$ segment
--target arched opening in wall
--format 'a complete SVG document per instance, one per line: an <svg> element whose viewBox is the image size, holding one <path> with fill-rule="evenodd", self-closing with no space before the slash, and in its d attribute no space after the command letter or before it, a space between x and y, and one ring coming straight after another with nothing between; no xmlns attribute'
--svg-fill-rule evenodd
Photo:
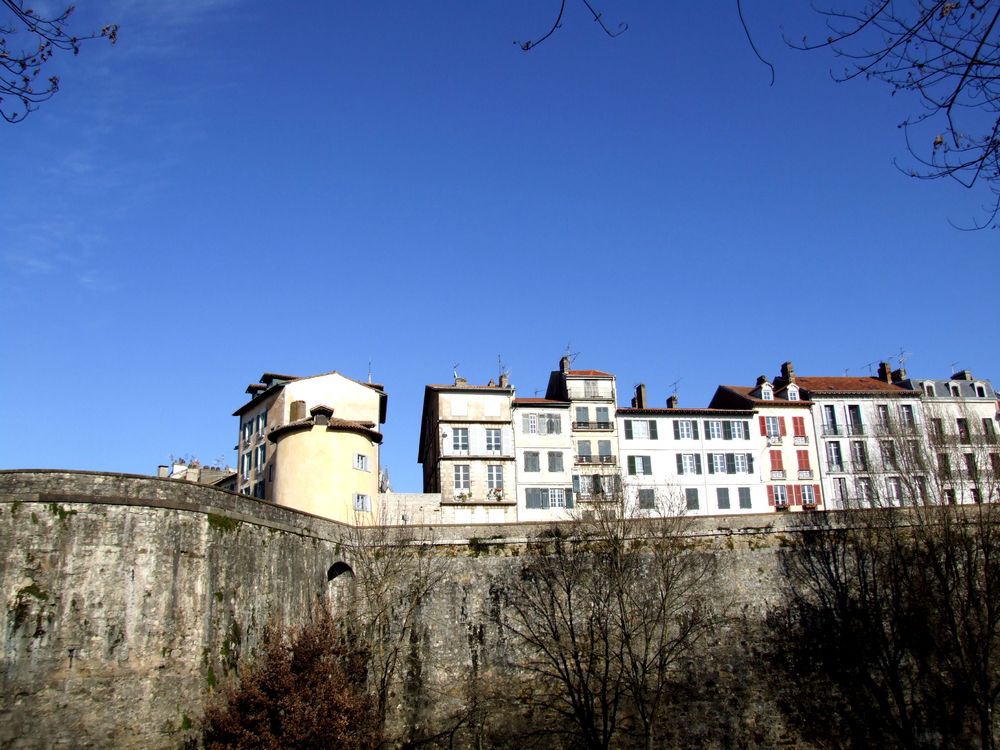
<svg viewBox="0 0 1000 750"><path fill-rule="evenodd" d="M353 570L350 565L343 561L337 561L327 570L327 595L331 613L335 615L341 614L349 608L353 599L355 579Z"/></svg>

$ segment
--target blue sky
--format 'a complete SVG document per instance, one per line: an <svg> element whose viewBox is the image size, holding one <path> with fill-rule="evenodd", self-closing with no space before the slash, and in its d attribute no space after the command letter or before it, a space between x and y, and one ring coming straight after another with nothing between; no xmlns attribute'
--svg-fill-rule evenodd
<svg viewBox="0 0 1000 750"><path fill-rule="evenodd" d="M818 31L818 21L802 3L744 0L757 45L778 69L774 87L744 40L733 3L685 4L606 0L599 4L611 26L625 20L630 30L616 39L605 38L581 6L570 1L562 30L528 54L512 43L543 33L559 2L315 2L294 5L228 0L163 2L79 2L74 30L121 23L120 43L91 42L78 57L55 62L63 90L20 125L0 128L6 187L0 234L0 361L9 380L1 401L0 467L71 468L150 473L171 454L234 461L235 417L245 386L266 370L308 375L333 369L364 379L370 366L390 395L383 454L396 490L420 490L417 444L423 384L450 380L453 364L473 383L495 376L500 355L520 396L535 396L568 346L578 367L615 371L623 405L634 383L646 382L653 403L662 403L677 380L682 406L703 406L719 383L748 383L791 358L800 374L866 374L866 365L906 349L911 376L946 377L953 362L981 377L997 377L995 232L956 232L946 220L967 221L987 197L949 183L907 179L893 163L908 163L899 123L915 103L873 82L833 83L831 55L791 51L781 39Z"/></svg>

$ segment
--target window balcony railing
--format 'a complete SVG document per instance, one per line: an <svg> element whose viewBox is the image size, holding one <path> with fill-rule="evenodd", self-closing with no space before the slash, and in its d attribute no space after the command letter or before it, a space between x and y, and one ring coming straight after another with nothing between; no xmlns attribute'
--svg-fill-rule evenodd
<svg viewBox="0 0 1000 750"><path fill-rule="evenodd" d="M813 479L813 470L809 469L799 469L798 472L798 477L800 480L807 479Z"/></svg>
<svg viewBox="0 0 1000 750"><path fill-rule="evenodd" d="M782 445L782 437L779 435L767 435L767 441L768 445Z"/></svg>
<svg viewBox="0 0 1000 750"><path fill-rule="evenodd" d="M809 440L808 436L793 436L793 445L809 445Z"/></svg>
<svg viewBox="0 0 1000 750"><path fill-rule="evenodd" d="M786 474L785 470L771 470L770 475L771 479L778 479L778 480L786 478Z"/></svg>
<svg viewBox="0 0 1000 750"><path fill-rule="evenodd" d="M591 464L612 465L616 465L616 457L612 455L576 455L576 463L581 464Z"/></svg>
<svg viewBox="0 0 1000 750"><path fill-rule="evenodd" d="M865 425L861 424L851 424L847 426L847 434L851 436L861 436L866 434L866 429Z"/></svg>
<svg viewBox="0 0 1000 750"><path fill-rule="evenodd" d="M846 471L844 462L838 462L828 461L828 471L832 473L841 473Z"/></svg>
<svg viewBox="0 0 1000 750"><path fill-rule="evenodd" d="M574 421L572 424L572 430L610 431L613 429L613 423L604 421Z"/></svg>
<svg viewBox="0 0 1000 750"><path fill-rule="evenodd" d="M822 428L823 434L825 436L842 436L846 434L843 426L835 424L824 424Z"/></svg>

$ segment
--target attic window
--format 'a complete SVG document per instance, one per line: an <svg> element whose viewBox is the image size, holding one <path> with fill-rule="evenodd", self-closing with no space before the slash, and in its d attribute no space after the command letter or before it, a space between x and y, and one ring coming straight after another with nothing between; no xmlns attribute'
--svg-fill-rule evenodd
<svg viewBox="0 0 1000 750"><path fill-rule="evenodd" d="M787 390L787 399L790 401L799 401L799 394L797 386L789 386Z"/></svg>
<svg viewBox="0 0 1000 750"><path fill-rule="evenodd" d="M934 384L930 382L925 382L924 387L925 395L931 397L935 397L935 391Z"/></svg>
<svg viewBox="0 0 1000 750"><path fill-rule="evenodd" d="M976 384L975 387L976 395L980 398L987 398L986 388L981 384Z"/></svg>
<svg viewBox="0 0 1000 750"><path fill-rule="evenodd" d="M769 385L765 385L761 387L761 400L773 400L773 388Z"/></svg>
<svg viewBox="0 0 1000 750"><path fill-rule="evenodd" d="M950 389L952 397L959 398L961 394L960 393L960 387L955 383L950 384Z"/></svg>

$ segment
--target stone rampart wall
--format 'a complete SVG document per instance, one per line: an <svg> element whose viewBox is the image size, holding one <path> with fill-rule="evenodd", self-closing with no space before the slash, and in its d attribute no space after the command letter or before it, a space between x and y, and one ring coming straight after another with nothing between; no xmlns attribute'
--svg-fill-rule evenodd
<svg viewBox="0 0 1000 750"><path fill-rule="evenodd" d="M195 735L206 696L255 645L266 622L302 623L329 602L328 568L343 557L345 527L330 521L205 486L158 478L78 472L0 471L0 632L4 640L0 669L0 747L180 747ZM407 652L406 669L391 706L395 723L417 734L430 733L441 718L460 714L489 681L512 671L514 661L504 628L503 584L517 567L526 542L543 529L537 524L442 526L419 532L441 559L445 577L423 607ZM752 644L740 643L735 623L759 627L764 612L779 593L778 550L795 531L783 515L693 519L691 540L716 556L720 572L714 598L731 621L697 669L731 685L738 712L718 705L719 716L698 716L706 726L705 743L718 745L721 735L782 739L766 697L745 691L742 670L753 669Z"/></svg>

